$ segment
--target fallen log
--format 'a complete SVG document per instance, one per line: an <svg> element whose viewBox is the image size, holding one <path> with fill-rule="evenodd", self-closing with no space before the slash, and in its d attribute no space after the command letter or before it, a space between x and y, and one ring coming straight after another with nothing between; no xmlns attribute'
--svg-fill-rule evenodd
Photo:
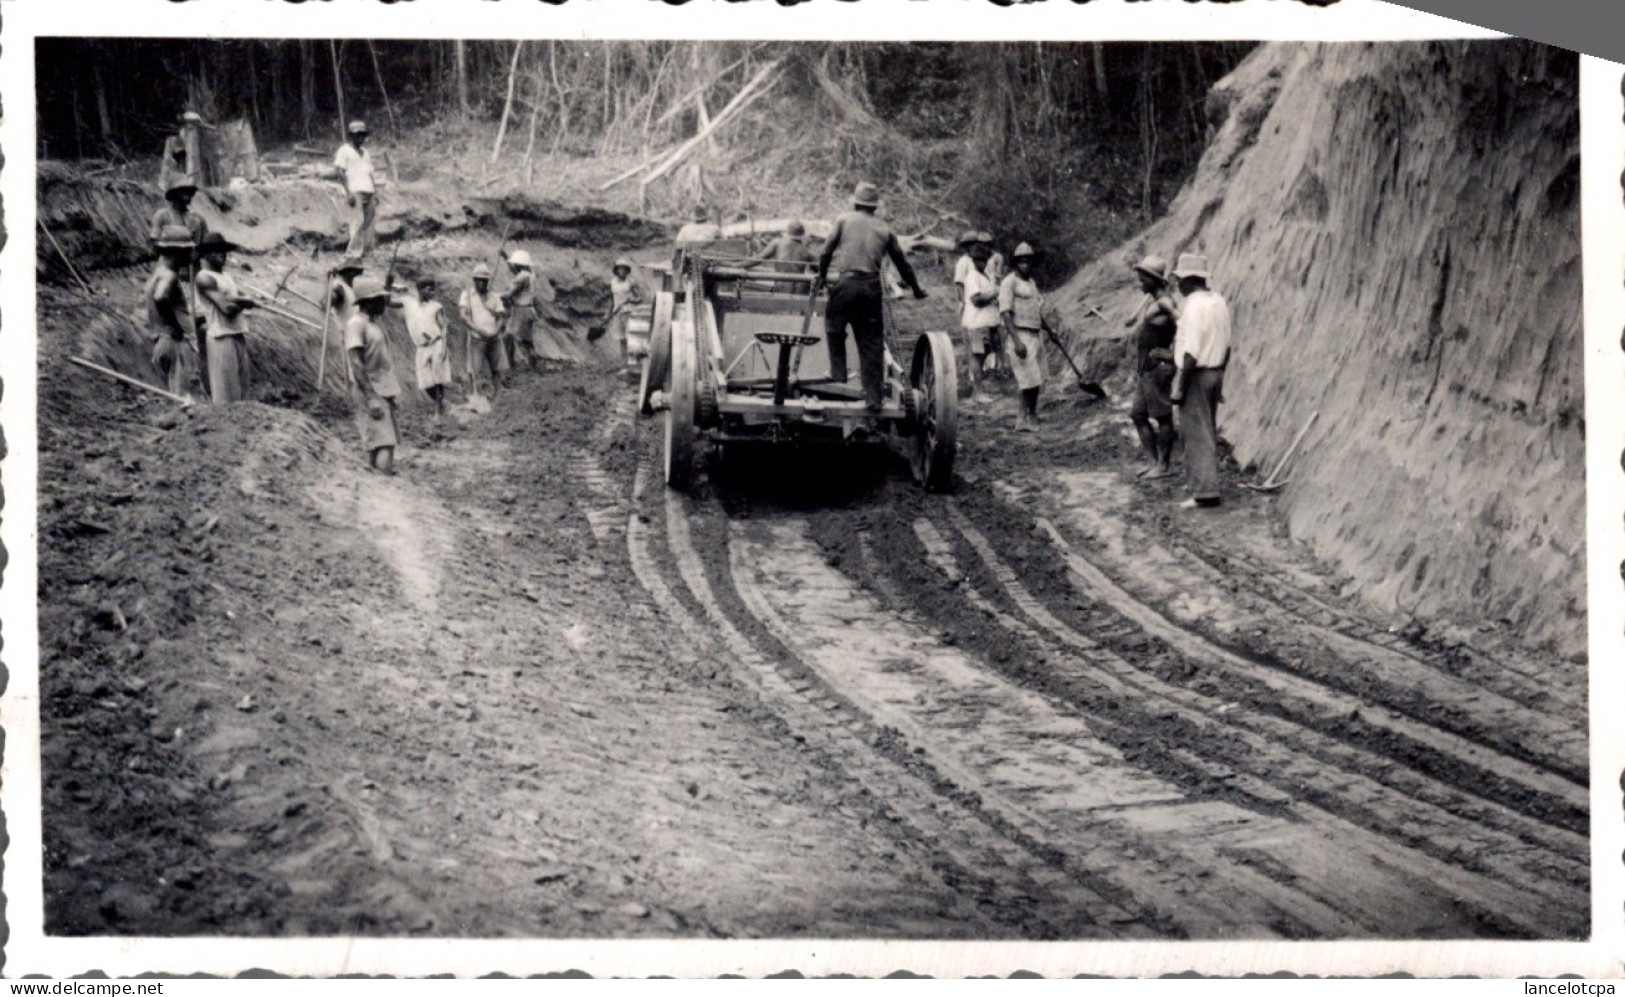
<svg viewBox="0 0 1625 997"><path fill-rule="evenodd" d="M179 395L78 357L70 357L70 362L113 378L130 385L159 395L186 406L194 404L193 399Z"/></svg>

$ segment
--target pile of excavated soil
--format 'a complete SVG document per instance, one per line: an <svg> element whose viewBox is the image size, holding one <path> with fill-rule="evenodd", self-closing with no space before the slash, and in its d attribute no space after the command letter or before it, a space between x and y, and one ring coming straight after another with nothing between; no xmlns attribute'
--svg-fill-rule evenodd
<svg viewBox="0 0 1625 997"><path fill-rule="evenodd" d="M1139 297L1127 265L1143 253L1205 252L1235 316L1235 340L1220 426L1242 464L1271 469L1312 413L1319 411L1278 502L1293 533L1351 577L1354 588L1385 611L1416 615L1455 613L1509 627L1572 657L1585 654L1583 411L1577 68L1573 54L1519 40L1379 45L1265 45L1213 90L1209 106L1222 124L1194 177L1163 220L1080 274L1058 295L1066 305L1087 300L1125 316ZM1096 371L1120 365L1132 348L1125 339L1092 344ZM1121 334L1080 315L1084 340Z"/></svg>

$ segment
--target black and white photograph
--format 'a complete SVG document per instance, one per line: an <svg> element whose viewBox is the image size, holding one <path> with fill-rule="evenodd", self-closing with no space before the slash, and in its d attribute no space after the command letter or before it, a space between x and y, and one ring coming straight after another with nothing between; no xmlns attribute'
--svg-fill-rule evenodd
<svg viewBox="0 0 1625 997"><path fill-rule="evenodd" d="M342 944L547 940L1117 943L1583 943L1594 938L1593 775L1591 695L1580 55L1482 31L1388 40L1032 36L997 40L549 37L383 29L228 36L173 16L158 33L79 26L6 41L28 50L32 150L7 137L6 171L32 171L33 205L9 197L8 382L6 509L36 517L20 548L8 533L6 762L37 758L37 789L8 785L6 883L15 965L19 932L55 954L152 941L156 971L218 943L257 943L239 970ZM453 961L437 971L580 968L564 948L546 960ZM1370 968L1420 971L1405 948Z"/></svg>

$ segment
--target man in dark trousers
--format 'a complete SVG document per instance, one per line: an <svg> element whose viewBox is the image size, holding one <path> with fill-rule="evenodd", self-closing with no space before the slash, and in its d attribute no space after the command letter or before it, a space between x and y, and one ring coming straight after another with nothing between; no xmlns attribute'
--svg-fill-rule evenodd
<svg viewBox="0 0 1625 997"><path fill-rule="evenodd" d="M1216 425L1216 409L1222 398L1223 376L1231 345L1231 314L1226 300L1208 287L1209 272L1207 258L1201 254L1182 253L1173 273L1183 300L1172 352L1177 369L1169 398L1177 408L1180 430L1185 442L1187 471L1193 495L1182 504L1182 508L1211 507L1221 504Z"/></svg>
<svg viewBox="0 0 1625 997"><path fill-rule="evenodd" d="M848 324L852 327L858 349L861 381L871 423L882 409L885 346L881 270L883 260L889 257L917 300L927 296L889 225L875 214L880 199L875 185L865 182L858 184L853 195L854 209L839 216L818 260L818 281L825 284L832 269L836 277L830 288L825 313L827 342L832 381L845 382L848 376L845 348Z"/></svg>

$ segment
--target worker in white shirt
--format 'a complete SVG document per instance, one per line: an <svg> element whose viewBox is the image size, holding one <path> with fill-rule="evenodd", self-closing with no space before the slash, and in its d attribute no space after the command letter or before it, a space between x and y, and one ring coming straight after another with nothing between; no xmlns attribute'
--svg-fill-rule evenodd
<svg viewBox="0 0 1625 997"><path fill-rule="evenodd" d="M363 259L375 244L376 196L376 184L372 158L364 146L368 136L367 127L363 121L358 120L348 123L349 140L337 149L333 163L335 171L341 175L347 191L347 202L353 211L350 223L347 256Z"/></svg>
<svg viewBox="0 0 1625 997"><path fill-rule="evenodd" d="M1231 347L1231 314L1226 300L1208 287L1209 271L1207 258L1201 254L1182 253L1173 272L1183 299L1172 351L1177 369L1169 399L1177 407L1180 430L1185 446L1187 472L1193 496L1181 504L1183 508L1213 507L1221 504L1216 425L1217 406L1222 399L1223 378Z"/></svg>

